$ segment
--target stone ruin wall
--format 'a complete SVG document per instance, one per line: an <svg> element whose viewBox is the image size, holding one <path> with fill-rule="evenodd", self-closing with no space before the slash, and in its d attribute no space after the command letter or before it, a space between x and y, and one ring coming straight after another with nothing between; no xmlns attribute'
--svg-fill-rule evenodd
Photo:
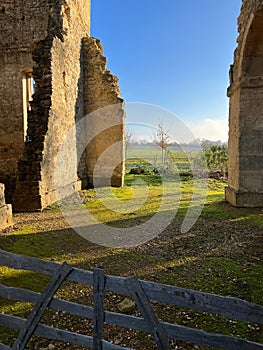
<svg viewBox="0 0 263 350"><path fill-rule="evenodd" d="M240 16L238 20L238 28L239 34L238 41L238 45L234 55L234 63L230 70L230 86L228 89L228 95L230 99L229 122L229 181L226 190L226 200L232 204L241 207L258 207L263 206L263 0L243 0Z"/></svg>
<svg viewBox="0 0 263 350"><path fill-rule="evenodd" d="M106 68L106 60L102 55L102 50L94 50L94 44L98 40L89 38L90 24L90 0L56 0L42 1L28 0L19 2L11 1L2 2L1 25L6 31L6 41L0 43L3 47L1 58L4 69L1 81L6 83L0 85L0 95L5 104L0 117L5 128L0 133L0 155L2 170L0 181L7 183L9 198L12 194L12 202L15 210L36 210L41 209L56 201L54 186L54 170L57 152L65 135L71 130L84 114L104 106L122 101L119 97L119 91L116 78ZM35 82L35 91L28 116L27 124L27 141L24 142L22 74L24 70L33 66L33 75ZM87 183L92 183L92 161L87 157L88 151L83 156L78 171L79 178ZM110 142L110 135L105 135L109 143L115 139L123 141L124 110L122 108L120 115L121 124L115 130L115 135ZM77 168L73 179L64 174L67 183L63 184L73 189L77 187ZM104 135L93 142L97 153L95 157L99 158L99 153L105 143ZM116 173L116 185L121 185L123 177L123 164ZM77 129L71 141L73 149L81 141ZM98 83L93 84L89 71L97 72ZM97 70L98 61L104 60L104 66ZM118 156L122 162L124 154L121 150ZM74 159L64 159L71 164ZM96 124L101 124L99 117ZM85 105L90 102L90 106Z"/></svg>
<svg viewBox="0 0 263 350"><path fill-rule="evenodd" d="M10 226L12 226L13 222L12 213L12 207L10 204L6 204L5 199L5 188L3 184L0 184L0 231Z"/></svg>
<svg viewBox="0 0 263 350"><path fill-rule="evenodd" d="M89 35L89 16L83 18L77 1L68 1L63 5L55 1L51 9L46 37L37 43L33 51L35 86L35 94L31 104L33 112L29 114L27 134L31 141L26 143L22 160L19 163L18 174L19 180L16 185L16 190L13 202L14 210L25 209L41 209L56 201L56 195L54 188L53 172L56 161L56 154L64 136L75 125L75 110L77 101L78 85L80 74L80 60L81 42L83 37ZM72 180L72 187L76 186L77 176ZM83 8L90 1L82 1ZM72 139L73 148L76 140ZM29 207L24 207L26 202Z"/></svg>
<svg viewBox="0 0 263 350"><path fill-rule="evenodd" d="M118 142L121 140L120 135L125 133L124 126L125 113L124 110L124 103L120 96L117 77L113 76L106 66L106 59L103 55L103 48L99 40L94 38L85 38L83 41L84 79L84 115L91 115L87 119L86 134L89 139L89 146L86 153L86 167L88 174L88 179L92 179L95 166L99 166L98 174L94 176L98 186L102 186L111 185L116 187L123 186L124 162L123 160L125 152L124 147L124 142ZM110 157L105 156L100 166L98 160L103 153L110 148L114 143L115 147L112 151ZM108 181L112 165L116 165L110 183ZM96 123L99 118L103 123ZM99 110L103 107L107 107L106 109ZM102 96L99 100L97 96Z"/></svg>

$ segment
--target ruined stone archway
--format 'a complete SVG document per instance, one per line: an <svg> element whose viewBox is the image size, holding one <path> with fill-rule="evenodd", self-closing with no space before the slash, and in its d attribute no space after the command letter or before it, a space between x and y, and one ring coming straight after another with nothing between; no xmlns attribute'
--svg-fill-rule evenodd
<svg viewBox="0 0 263 350"><path fill-rule="evenodd" d="M229 182L226 191L226 200L232 204L239 207L263 207L263 0L243 0L240 17L238 21L239 29L238 47L235 52L234 59L234 63L230 70L230 86L228 89L228 95L230 98L229 121Z"/></svg>

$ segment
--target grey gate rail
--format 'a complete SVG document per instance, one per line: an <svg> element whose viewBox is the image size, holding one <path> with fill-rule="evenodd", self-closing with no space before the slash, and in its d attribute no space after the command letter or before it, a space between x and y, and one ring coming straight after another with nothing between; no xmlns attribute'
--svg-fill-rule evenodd
<svg viewBox="0 0 263 350"><path fill-rule="evenodd" d="M14 349L19 350L24 349L32 335L54 340L72 343L96 350L114 350L129 349L110 343L102 338L103 324L105 323L142 331L152 335L159 350L170 350L169 339L174 339L217 348L233 350L252 350L263 349L263 344L256 343L240 338L207 332L178 325L159 321L153 311L150 301L156 301L220 315L239 320L263 324L263 307L236 298L220 296L177 287L139 280L135 277L125 278L104 275L104 270L95 268L93 272L72 267L66 264L61 264L10 253L0 250L0 265L21 270L27 270L52 276L42 294L25 289L10 287L0 284L0 296L12 300L32 303L34 306L27 320L17 317L4 314L0 314L0 325L20 330L18 337L12 347L0 343L0 350ZM46 308L50 308L94 320L94 332L93 337L63 330L45 325L40 323L41 316ZM53 296L65 279L93 286L93 300L94 308L56 298ZM133 297L143 317L138 317L106 311L103 306L104 290L108 290Z"/></svg>

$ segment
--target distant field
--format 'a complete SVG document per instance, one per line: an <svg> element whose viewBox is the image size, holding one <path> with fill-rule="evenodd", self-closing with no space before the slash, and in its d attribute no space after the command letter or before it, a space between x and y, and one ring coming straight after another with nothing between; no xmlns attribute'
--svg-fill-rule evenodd
<svg viewBox="0 0 263 350"><path fill-rule="evenodd" d="M127 157L130 158L134 158L141 157L146 159L150 158L151 159L155 157L157 157L161 159L162 156L161 149L156 146L152 145L153 146L138 146L134 145L128 150Z"/></svg>
<svg viewBox="0 0 263 350"><path fill-rule="evenodd" d="M154 144L150 145L132 145L129 150L128 149L127 156L128 158L135 157L145 157L147 158L158 157L161 159L162 155L161 148L156 146ZM200 150L198 148L193 146L193 147L189 146L182 148L184 147L176 146L172 146L168 148L168 150L176 152L179 154L184 154L184 151L188 153L192 152L196 152Z"/></svg>
<svg viewBox="0 0 263 350"><path fill-rule="evenodd" d="M126 170L128 170L139 165L148 166L153 168L162 165L162 152L161 148L154 145L134 145L127 151L126 166ZM172 153L172 159L167 154L165 157L165 166L176 166L179 171L186 171L190 170L189 158L191 159L201 157L201 152L194 147L187 147L185 150L178 146L172 146L167 149L167 151Z"/></svg>

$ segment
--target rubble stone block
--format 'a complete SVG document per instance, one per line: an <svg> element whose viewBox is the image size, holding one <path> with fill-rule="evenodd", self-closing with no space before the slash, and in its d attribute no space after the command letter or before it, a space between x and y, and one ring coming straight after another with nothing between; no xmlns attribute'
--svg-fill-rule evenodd
<svg viewBox="0 0 263 350"><path fill-rule="evenodd" d="M8 227L13 225L12 212L12 207L10 204L6 204L5 201L5 195L4 190L5 188L3 184L0 184L0 230L2 230Z"/></svg>

